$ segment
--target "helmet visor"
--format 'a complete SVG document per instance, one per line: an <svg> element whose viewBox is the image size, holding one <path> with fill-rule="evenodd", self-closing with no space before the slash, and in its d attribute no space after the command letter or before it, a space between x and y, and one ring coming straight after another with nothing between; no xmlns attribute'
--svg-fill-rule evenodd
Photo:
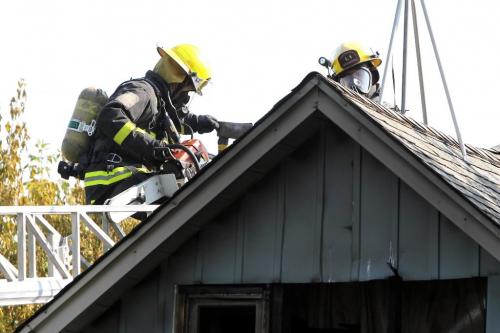
<svg viewBox="0 0 500 333"><path fill-rule="evenodd" d="M355 91L366 94L368 93L372 84L372 77L371 73L369 69L365 67L360 67L348 72L339 79L339 83L344 86Z"/></svg>
<svg viewBox="0 0 500 333"><path fill-rule="evenodd" d="M201 79L195 72L191 72L189 75L189 76L194 87L196 92L200 95L202 95L202 90L208 83L210 79L210 78L205 80Z"/></svg>

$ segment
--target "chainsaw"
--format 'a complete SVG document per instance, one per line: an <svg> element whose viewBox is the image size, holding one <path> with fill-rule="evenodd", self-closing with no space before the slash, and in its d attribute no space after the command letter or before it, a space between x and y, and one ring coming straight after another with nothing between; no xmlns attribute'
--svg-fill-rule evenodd
<svg viewBox="0 0 500 333"><path fill-rule="evenodd" d="M209 154L202 141L192 137L177 144L170 144L157 149L163 150L166 157L165 161L160 167L158 172L153 176L140 183L129 188L106 201L105 205L126 205L149 204L160 204L170 198L182 186L193 177L206 165L211 161L214 156ZM219 127L217 128L218 142L218 149L219 153L227 147L229 139L238 139L250 129L253 125L252 123L243 123L219 122ZM117 223L133 214L134 213L107 213L107 216L110 221Z"/></svg>

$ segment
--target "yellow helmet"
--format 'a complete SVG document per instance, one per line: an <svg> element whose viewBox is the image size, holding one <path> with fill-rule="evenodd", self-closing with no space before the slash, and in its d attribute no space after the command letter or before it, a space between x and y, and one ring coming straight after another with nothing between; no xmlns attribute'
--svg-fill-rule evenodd
<svg viewBox="0 0 500 333"><path fill-rule="evenodd" d="M169 49L157 47L157 50L162 58L155 67L155 71L161 75L169 82L181 82L188 76L189 76L197 93L201 93L202 88L206 85L211 78L211 71L207 63L202 58L199 50L196 46L189 44L181 44ZM167 70L168 64L173 62L178 66L177 71L171 69Z"/></svg>
<svg viewBox="0 0 500 333"><path fill-rule="evenodd" d="M333 58L332 67L334 71L337 76L346 70L360 64L370 62L375 70L383 61L378 57L378 53L370 54L364 51L362 47L358 44L349 42L341 44L336 51Z"/></svg>

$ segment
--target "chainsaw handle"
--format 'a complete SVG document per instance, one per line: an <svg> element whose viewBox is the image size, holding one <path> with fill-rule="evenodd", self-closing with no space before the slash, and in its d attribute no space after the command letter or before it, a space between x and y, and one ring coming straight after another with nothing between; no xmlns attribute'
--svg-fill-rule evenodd
<svg viewBox="0 0 500 333"><path fill-rule="evenodd" d="M201 168L199 161L195 154L188 148L181 144L167 144L163 146L154 149L165 150L166 150L172 155L170 151L172 149L178 149L182 150L188 154L192 159L194 163L197 172L199 172Z"/></svg>

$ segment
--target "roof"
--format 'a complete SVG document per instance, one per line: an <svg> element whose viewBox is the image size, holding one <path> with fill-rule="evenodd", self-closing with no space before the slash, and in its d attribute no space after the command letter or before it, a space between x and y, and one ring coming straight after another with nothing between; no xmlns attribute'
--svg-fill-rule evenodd
<svg viewBox="0 0 500 333"><path fill-rule="evenodd" d="M318 73L313 72L307 75L302 82L272 108L251 130L215 159L143 223L103 256L90 268L79 276L54 298L18 328L17 332L37 332L80 331L87 323L113 305L123 292L134 285L198 231L209 221L227 207L252 184L260 179L285 156L300 147L299 135L289 135L297 131L309 134L317 129L318 120L329 119L344 131L447 217L486 250L500 261L500 215L498 209L498 197L500 182L499 155L490 150L467 147L468 159L463 161L456 141L450 137L385 108L342 87Z"/></svg>
<svg viewBox="0 0 500 333"><path fill-rule="evenodd" d="M405 147L419 158L425 165L438 174L449 184L500 227L500 152L493 149L478 148L471 145L466 145L466 158L464 159L458 142L452 137L428 126L387 108L347 89L329 79L329 83L339 91L348 100L358 106L360 110L377 122L389 134L395 138Z"/></svg>

